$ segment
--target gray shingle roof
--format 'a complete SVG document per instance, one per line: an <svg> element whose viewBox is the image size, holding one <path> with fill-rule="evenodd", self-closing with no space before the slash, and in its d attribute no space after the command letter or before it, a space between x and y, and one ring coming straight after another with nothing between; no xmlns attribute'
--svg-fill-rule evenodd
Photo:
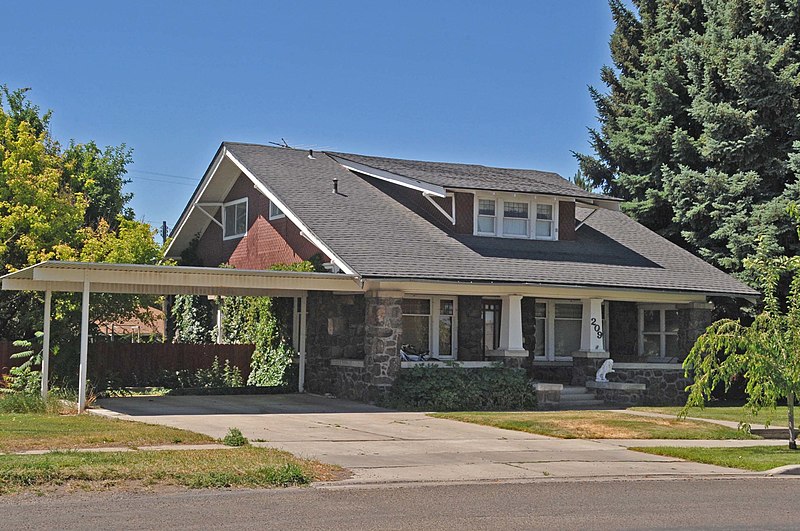
<svg viewBox="0 0 800 531"><path fill-rule="evenodd" d="M394 186L347 170L323 153L310 160L306 151L247 144L225 143L226 147L294 213L319 238L362 277L532 283L678 291L753 296L758 293L697 257L666 240L619 212L600 209L577 231L577 241L529 241L450 234L386 193L384 188ZM331 179L338 178L340 194L332 194ZM589 211L578 207L577 217L583 219Z"/></svg>
<svg viewBox="0 0 800 531"><path fill-rule="evenodd" d="M499 168L466 164L417 161L331 152L331 155L413 179L448 188L457 188L545 194L596 199L617 200L609 197L585 191L556 173L534 170Z"/></svg>

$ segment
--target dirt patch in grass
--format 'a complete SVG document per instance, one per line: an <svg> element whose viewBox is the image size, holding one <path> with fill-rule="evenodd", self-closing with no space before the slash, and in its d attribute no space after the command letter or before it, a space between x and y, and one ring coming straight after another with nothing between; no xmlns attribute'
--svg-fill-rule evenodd
<svg viewBox="0 0 800 531"><path fill-rule="evenodd" d="M677 458L695 462L731 468L735 468L756 471L764 471L787 465L800 465L800 451L790 450L786 447L764 446L752 446L754 447L730 448L693 448L671 447L635 447L629 449L641 452Z"/></svg>
<svg viewBox="0 0 800 531"><path fill-rule="evenodd" d="M560 412L471 412L437 413L431 416L555 437L564 438L597 439L749 439L756 438L746 432L704 422L643 417L604 411L562 411Z"/></svg>
<svg viewBox="0 0 800 531"><path fill-rule="evenodd" d="M217 442L209 436L174 428L108 418L91 415L20 414L0 414L0 452L16 452L28 450L67 449L106 447L133 447L166 444L197 444Z"/></svg>
<svg viewBox="0 0 800 531"><path fill-rule="evenodd" d="M27 492L47 492L65 490L151 489L161 487L204 488L233 488L242 487L257 488L305 485L313 481L338 479L347 473L340 468L311 460L299 459L286 452L267 448L242 447L223 450L193 450L113 452L56 452L40 455L0 455L0 494Z"/></svg>

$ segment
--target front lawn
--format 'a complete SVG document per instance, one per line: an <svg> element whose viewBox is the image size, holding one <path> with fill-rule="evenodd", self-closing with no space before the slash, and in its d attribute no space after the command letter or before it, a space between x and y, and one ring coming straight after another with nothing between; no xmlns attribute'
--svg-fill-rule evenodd
<svg viewBox="0 0 800 531"><path fill-rule="evenodd" d="M756 437L741 431L705 422L632 416L627 414L603 411L561 411L557 412L469 412L437 413L430 416L479 424L561 438L600 439L752 439Z"/></svg>
<svg viewBox="0 0 800 531"><path fill-rule="evenodd" d="M342 473L340 468L294 457L290 453L267 448L241 447L222 450L187 450L108 452L57 452L39 455L0 455L0 494L47 491L60 488L90 490L114 488L153 488L157 486L177 486L193 488L256 487L274 487L306 484L313 480L332 479Z"/></svg>
<svg viewBox="0 0 800 531"><path fill-rule="evenodd" d="M213 438L200 434L175 428L107 418L90 414L76 415L62 415L38 413L1 413L0 418L0 452L14 452L43 449L68 449L106 447L131 447L166 444L199 444L216 442Z"/></svg>
<svg viewBox="0 0 800 531"><path fill-rule="evenodd" d="M695 448L665 447L629 448L640 452L677 458L695 462L754 471L764 471L786 465L800 465L800 451L790 450L786 447L764 446L755 446L751 447L731 448Z"/></svg>
<svg viewBox="0 0 800 531"><path fill-rule="evenodd" d="M784 406L777 407L775 411L767 409L761 410L757 416L753 416L741 406L709 406L703 409L697 408L691 408L688 413L688 417L703 418L736 422L744 421L751 424L763 424L770 419L770 426L775 427L787 427L788 408ZM660 413L677 416L683 408L679 407L634 407L630 410Z"/></svg>

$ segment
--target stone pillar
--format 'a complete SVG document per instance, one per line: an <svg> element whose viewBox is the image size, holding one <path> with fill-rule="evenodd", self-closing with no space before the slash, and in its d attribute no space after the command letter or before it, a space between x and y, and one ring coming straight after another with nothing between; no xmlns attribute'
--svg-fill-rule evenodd
<svg viewBox="0 0 800 531"><path fill-rule="evenodd" d="M679 362L685 359L698 337L704 333L706 328L713 322L712 305L705 303L692 303L678 308L679 317L679 323L678 340L680 352Z"/></svg>
<svg viewBox="0 0 800 531"><path fill-rule="evenodd" d="M483 361L483 337L482 298L479 296L458 296L458 360L465 361Z"/></svg>
<svg viewBox="0 0 800 531"><path fill-rule="evenodd" d="M400 361L399 344L402 333L402 292L378 292L368 292L365 297L365 355L364 360L365 382L367 386L367 396L370 401L375 401L386 394L396 378L400 369Z"/></svg>

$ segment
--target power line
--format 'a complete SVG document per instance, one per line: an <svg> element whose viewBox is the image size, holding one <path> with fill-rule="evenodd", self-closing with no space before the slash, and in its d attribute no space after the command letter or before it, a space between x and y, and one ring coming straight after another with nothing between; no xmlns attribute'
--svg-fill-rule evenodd
<svg viewBox="0 0 800 531"><path fill-rule="evenodd" d="M131 180L134 182L143 181L141 180L147 181L165 183L183 186L195 186L195 184L191 183L184 182L172 181L164 179L159 179L144 177L137 176Z"/></svg>
<svg viewBox="0 0 800 531"><path fill-rule="evenodd" d="M138 173L150 175L160 176L192 181L196 183L198 179L194 178L180 175L158 172L149 171L133 169L129 171L133 173Z"/></svg>

